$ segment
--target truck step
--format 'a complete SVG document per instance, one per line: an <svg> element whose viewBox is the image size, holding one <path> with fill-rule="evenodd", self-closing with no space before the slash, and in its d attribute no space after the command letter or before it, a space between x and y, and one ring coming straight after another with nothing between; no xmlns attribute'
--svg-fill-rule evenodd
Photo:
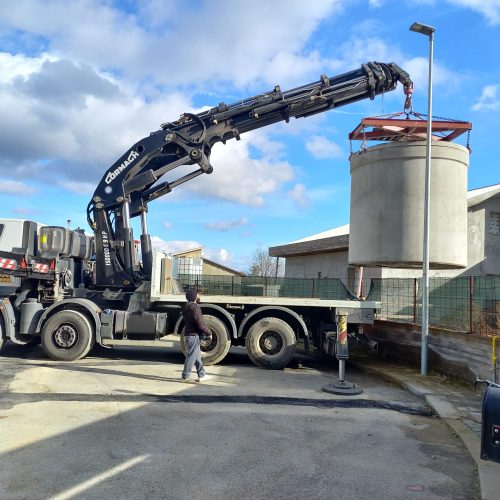
<svg viewBox="0 0 500 500"><path fill-rule="evenodd" d="M101 339L101 345L106 346L133 346L170 348L174 347L179 344L179 341L158 339L160 340L145 340L115 339Z"/></svg>

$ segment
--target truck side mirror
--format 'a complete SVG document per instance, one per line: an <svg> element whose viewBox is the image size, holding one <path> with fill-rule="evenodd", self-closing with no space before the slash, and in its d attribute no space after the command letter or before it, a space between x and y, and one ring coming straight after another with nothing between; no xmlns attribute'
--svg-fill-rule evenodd
<svg viewBox="0 0 500 500"><path fill-rule="evenodd" d="M481 453L481 459L488 460L500 463L500 385L495 384L487 381L485 391L483 396L482 411Z"/></svg>

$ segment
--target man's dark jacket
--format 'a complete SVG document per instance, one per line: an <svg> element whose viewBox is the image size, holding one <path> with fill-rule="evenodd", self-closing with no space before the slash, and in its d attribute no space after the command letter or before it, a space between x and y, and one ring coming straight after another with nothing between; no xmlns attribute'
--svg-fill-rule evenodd
<svg viewBox="0 0 500 500"><path fill-rule="evenodd" d="M184 336L193 336L202 334L210 335L211 333L210 329L206 325L203 320L201 309L197 303L193 302L188 302L184 307L182 312L185 324L185 329Z"/></svg>

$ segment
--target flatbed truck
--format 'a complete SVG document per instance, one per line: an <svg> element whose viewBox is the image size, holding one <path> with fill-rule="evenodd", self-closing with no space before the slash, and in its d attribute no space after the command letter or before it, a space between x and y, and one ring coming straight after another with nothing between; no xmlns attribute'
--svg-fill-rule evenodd
<svg viewBox="0 0 500 500"><path fill-rule="evenodd" d="M211 149L217 143L240 137L242 133L295 117L306 117L395 89L398 82L402 82L406 96L405 109L411 106L412 83L407 73L395 63L366 63L359 69L334 77L321 76L319 81L283 93L278 86L271 91L228 105L224 103L197 114L185 113L175 122L162 124L161 128L136 143L105 172L87 208L87 218L94 237L59 226L47 226L26 220L0 219L0 351L8 340L18 344L29 344L40 340L45 353L54 360L71 361L85 357L96 342L103 345L159 345L169 334L182 335L183 323L181 311L185 301L183 287L173 279L169 293L161 292L162 256L153 251L147 223L148 204L181 184L213 170L210 160ZM348 327L353 335L363 341L362 325L373 322L378 303L359 300L351 296L342 301L323 298L249 296L206 294L202 291L201 306L205 321L213 333L211 341L203 341L202 350L207 365L223 361L231 345L245 346L252 361L259 367L274 369L283 368L292 359L298 340L332 355L339 323ZM140 217L142 233L140 237L142 263L137 258L131 223L132 217ZM195 170L174 180L160 181L166 174L184 165L195 165Z"/></svg>

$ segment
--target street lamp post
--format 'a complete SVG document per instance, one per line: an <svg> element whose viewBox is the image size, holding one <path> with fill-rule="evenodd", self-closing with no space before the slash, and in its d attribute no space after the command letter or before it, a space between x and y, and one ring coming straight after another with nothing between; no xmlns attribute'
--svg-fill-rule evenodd
<svg viewBox="0 0 500 500"><path fill-rule="evenodd" d="M428 344L429 322L429 222L430 200L430 180L431 158L432 122L432 79L433 57L433 45L435 28L430 26L419 23L413 23L409 30L425 35L429 37L429 59L428 82L427 130L426 149L425 185L424 200L424 223L423 246L423 269L422 302L422 321L421 344L421 375L426 376L428 372Z"/></svg>

